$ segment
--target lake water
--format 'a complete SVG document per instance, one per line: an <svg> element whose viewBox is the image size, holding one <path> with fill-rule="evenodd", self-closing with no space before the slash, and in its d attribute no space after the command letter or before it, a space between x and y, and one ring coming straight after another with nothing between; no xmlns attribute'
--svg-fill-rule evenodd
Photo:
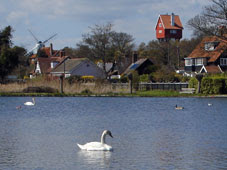
<svg viewBox="0 0 227 170"><path fill-rule="evenodd" d="M47 169L68 169L89 170L112 169L122 170L169 169L203 170L210 169L227 169L227 98L140 98L136 97L126 98L117 97L113 98L109 97L36 97L36 106L25 107L23 103L27 101L31 101L31 97L0 97L0 169L34 169L38 170ZM101 132L105 129L110 129L114 138L107 137L107 143L114 148L114 152L86 151L82 151L77 147L76 143L82 144L92 141L100 141ZM183 110L175 110L175 104L186 108ZM22 109L15 109L18 105L22 105ZM212 102L212 106L207 105Z"/></svg>

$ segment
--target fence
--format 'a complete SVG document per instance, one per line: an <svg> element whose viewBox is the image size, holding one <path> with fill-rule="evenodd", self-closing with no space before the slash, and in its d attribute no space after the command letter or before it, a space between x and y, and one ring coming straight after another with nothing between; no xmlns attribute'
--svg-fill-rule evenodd
<svg viewBox="0 0 227 170"><path fill-rule="evenodd" d="M138 88L138 90L172 90L179 91L183 88L188 88L188 83L139 83ZM114 89L118 88L123 89L128 89L130 88L130 84L128 83L112 83L112 88Z"/></svg>

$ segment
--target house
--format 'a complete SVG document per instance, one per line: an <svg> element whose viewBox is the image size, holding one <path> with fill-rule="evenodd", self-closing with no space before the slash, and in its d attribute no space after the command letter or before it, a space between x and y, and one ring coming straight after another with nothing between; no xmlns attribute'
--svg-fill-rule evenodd
<svg viewBox="0 0 227 170"><path fill-rule="evenodd" d="M34 69L30 72L30 78L34 77L35 76L40 74L43 75L49 75L51 70L58 64L64 60L65 59L69 57L67 56L65 56L65 54L63 50L53 50L53 47L51 43L50 46L51 47L45 47L41 48L41 50L36 54L35 54L30 57L30 63L34 65Z"/></svg>
<svg viewBox="0 0 227 170"><path fill-rule="evenodd" d="M151 59L147 58L142 58L144 59L140 59L134 62L124 71L122 75L123 75L127 76L131 74L132 72L137 71L139 75L145 74L149 74L150 73L149 66L152 66L153 65L153 61L152 63Z"/></svg>
<svg viewBox="0 0 227 170"><path fill-rule="evenodd" d="M159 15L158 21L155 28L156 32L156 38L160 41L167 41L171 39L180 40L182 37L182 33L183 27L179 16L178 15L174 15L174 13L170 14L172 15Z"/></svg>
<svg viewBox="0 0 227 170"><path fill-rule="evenodd" d="M227 41L219 38L215 36L211 36L209 37L204 37L200 44L198 44L196 48L193 50L189 56L185 58L185 71L189 73L221 73L227 70Z"/></svg>
<svg viewBox="0 0 227 170"><path fill-rule="evenodd" d="M105 72L94 63L88 59L86 58L75 58L71 59L67 58L67 59L63 61L59 64L51 71L51 75L57 77L62 76L60 75L65 75L65 77L68 77L76 75L77 76L92 76L95 78L100 78L102 79L106 77L105 74Z"/></svg>

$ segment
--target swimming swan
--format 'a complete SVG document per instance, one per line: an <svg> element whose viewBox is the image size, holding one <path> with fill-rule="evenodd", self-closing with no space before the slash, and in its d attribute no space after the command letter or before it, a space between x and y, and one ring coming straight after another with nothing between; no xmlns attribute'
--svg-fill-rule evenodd
<svg viewBox="0 0 227 170"><path fill-rule="evenodd" d="M180 110L184 109L184 107L180 107L176 105L175 108L175 109Z"/></svg>
<svg viewBox="0 0 227 170"><path fill-rule="evenodd" d="M32 98L33 102L25 102L24 105L31 106L35 105L35 98Z"/></svg>
<svg viewBox="0 0 227 170"><path fill-rule="evenodd" d="M108 135L113 138L113 137L110 131L108 130L104 130L101 137L101 142L93 142L87 143L83 145L77 144L80 149L90 151L111 151L113 150L112 146L108 145L105 143L105 139L106 135Z"/></svg>

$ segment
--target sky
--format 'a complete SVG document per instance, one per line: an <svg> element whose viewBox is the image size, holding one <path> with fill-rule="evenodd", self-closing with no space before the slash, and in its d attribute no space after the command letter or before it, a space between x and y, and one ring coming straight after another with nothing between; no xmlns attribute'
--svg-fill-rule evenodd
<svg viewBox="0 0 227 170"><path fill-rule="evenodd" d="M97 24L100 25L104 25L112 22L114 31L127 33L133 36L136 44L138 45L143 42L146 43L155 39L155 28L159 14L172 14L179 15L184 28L183 33L183 38L191 39L192 30L186 26L187 21L202 12L204 6L208 5L210 1L208 0L0 0L0 29L3 29L9 25L14 29L12 42L13 41L14 45L21 46L29 50L35 46L36 42L28 30L31 30L38 40L44 41L56 33L58 35L46 43L47 47L51 42L56 50L66 47L70 47L75 48L77 43L79 43L82 39L82 34L90 33L90 28Z"/></svg>

